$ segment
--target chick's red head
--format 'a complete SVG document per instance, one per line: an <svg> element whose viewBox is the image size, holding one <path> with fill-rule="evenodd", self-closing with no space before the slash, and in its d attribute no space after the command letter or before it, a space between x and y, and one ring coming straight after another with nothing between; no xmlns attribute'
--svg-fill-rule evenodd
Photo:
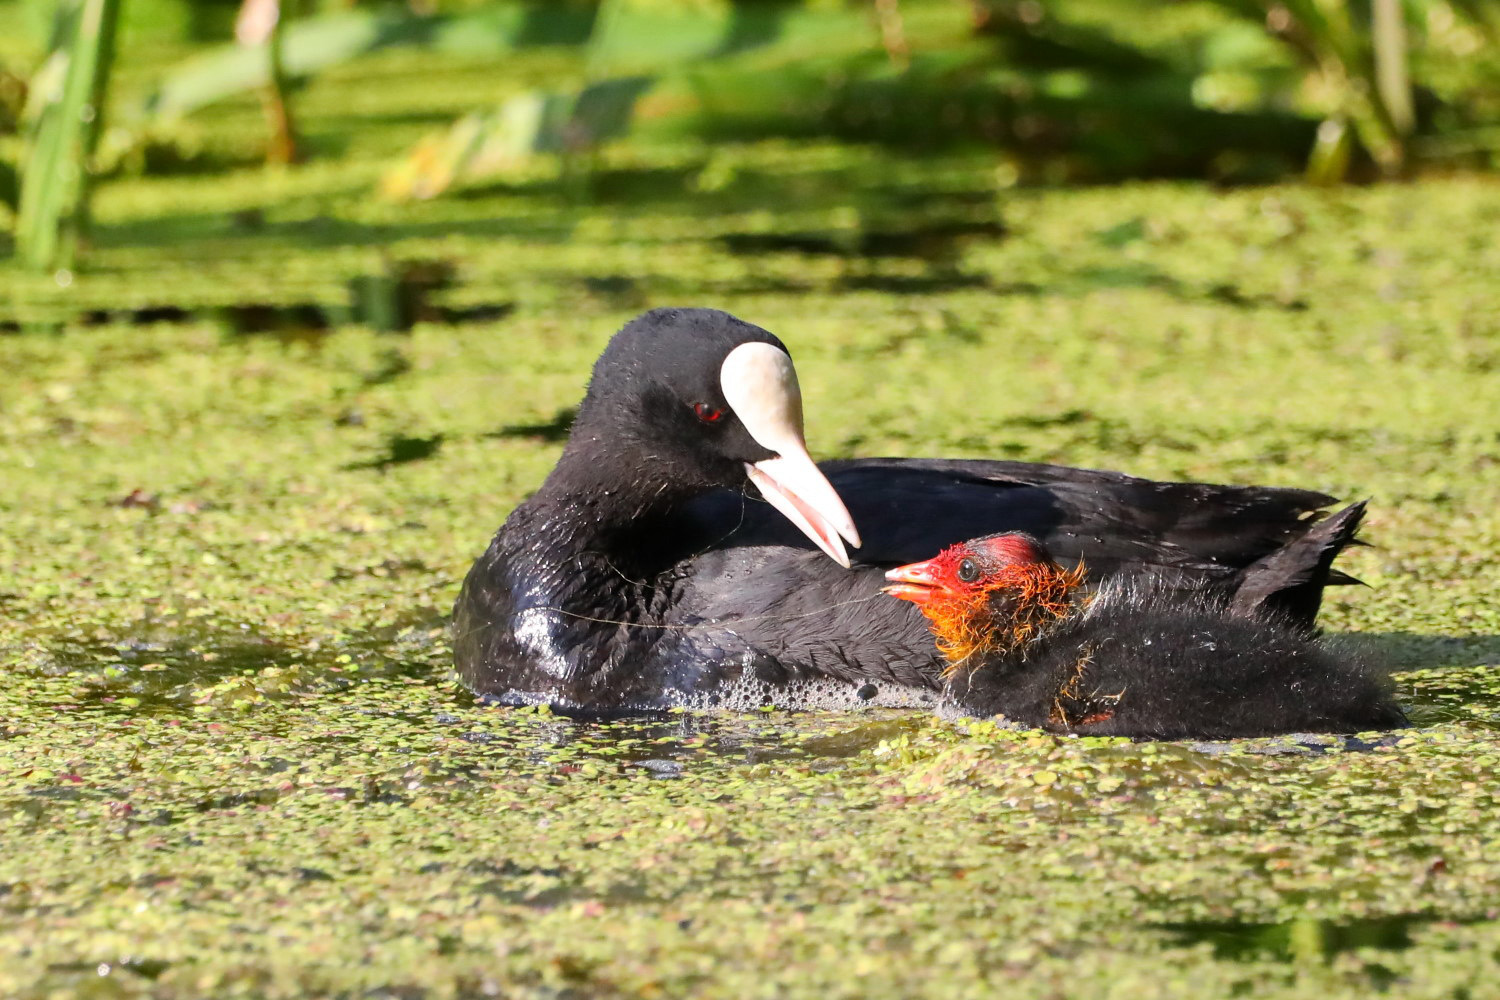
<svg viewBox="0 0 1500 1000"><path fill-rule="evenodd" d="M1024 533L1007 533L982 537L951 546L932 559L888 570L886 593L918 605L929 620L939 648L953 667L977 653L1013 650L1036 636L1044 626L1066 615L1071 605L1070 593L1084 581L1083 567L1067 571L1057 564L1038 540Z"/></svg>

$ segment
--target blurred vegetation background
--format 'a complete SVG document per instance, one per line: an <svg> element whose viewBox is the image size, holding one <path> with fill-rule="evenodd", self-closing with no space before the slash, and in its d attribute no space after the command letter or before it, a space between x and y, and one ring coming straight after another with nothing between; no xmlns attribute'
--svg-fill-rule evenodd
<svg viewBox="0 0 1500 1000"><path fill-rule="evenodd" d="M1500 940L1500 806L1493 774L1500 751L1500 184L1500 61L1494 0L904 0L315 3L163 0L0 0L0 774L0 996L11 998L758 996L1490 997ZM1371 585L1329 596L1326 624L1390 656L1417 728L1369 752L1307 746L1217 756L1188 747L1104 747L925 720L783 714L678 730L593 729L477 706L451 683L445 621L460 578L498 523L552 468L604 337L644 307L718 305L787 337L802 375L814 454L1000 457L1119 469L1159 479L1296 485L1372 502L1369 537L1346 567Z"/></svg>
<svg viewBox="0 0 1500 1000"><path fill-rule="evenodd" d="M552 177L559 198L588 202L602 151L619 142L681 151L756 140L832 141L881 147L912 159L959 151L991 157L998 186L1175 177L1234 184L1302 177L1317 185L1402 178L1419 171L1493 169L1500 147L1500 5L1490 0L472 0L242 0L2 0L0 9L0 140L0 251L43 273L70 272L88 240L92 189L115 178L232 172L340 159L354 142L384 161L367 194L393 203L437 198L488 184ZM327 117L303 129L298 108L310 86L339 75L370 83L342 112L366 117L367 135L334 134ZM725 182L710 170L696 172L684 195Z"/></svg>

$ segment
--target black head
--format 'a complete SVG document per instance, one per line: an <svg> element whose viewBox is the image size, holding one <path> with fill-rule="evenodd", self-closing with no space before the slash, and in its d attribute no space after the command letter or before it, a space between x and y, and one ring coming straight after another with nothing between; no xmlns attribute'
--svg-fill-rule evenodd
<svg viewBox="0 0 1500 1000"><path fill-rule="evenodd" d="M737 347L749 343L767 344L786 353L785 347L773 334L722 311L699 308L658 308L637 317L616 333L596 363L572 433L603 440L633 461L650 461L656 477L695 487L744 484L746 478L745 465L773 457L775 453L754 439L726 397L720 374L726 359Z"/></svg>
<svg viewBox="0 0 1500 1000"><path fill-rule="evenodd" d="M637 491L664 503L713 487L743 487L747 481L832 558L849 565L840 537L858 546L859 537L840 499L807 453L803 437L801 397L796 374L784 345L772 333L715 309L661 309L646 312L617 332L598 361L556 475L572 481L632 483Z"/></svg>

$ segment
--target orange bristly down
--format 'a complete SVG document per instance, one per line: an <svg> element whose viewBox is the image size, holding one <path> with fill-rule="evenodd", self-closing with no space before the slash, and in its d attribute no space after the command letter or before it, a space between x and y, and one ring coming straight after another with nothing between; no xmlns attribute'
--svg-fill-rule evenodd
<svg viewBox="0 0 1500 1000"><path fill-rule="evenodd" d="M1011 651L1031 640L1050 624L1067 615L1071 607L1070 594L1084 581L1085 571L1082 565L1068 571L1050 563L1018 563L962 592L946 591L923 606L923 612L929 619L939 649L949 662L944 675L949 675L971 656L982 653ZM998 616L990 607L991 597L999 590L1013 591L1016 599L1014 615Z"/></svg>

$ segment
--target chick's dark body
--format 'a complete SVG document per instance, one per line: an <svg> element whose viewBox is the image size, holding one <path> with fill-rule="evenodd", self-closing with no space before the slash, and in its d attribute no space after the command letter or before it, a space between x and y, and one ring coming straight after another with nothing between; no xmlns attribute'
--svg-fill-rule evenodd
<svg viewBox="0 0 1500 1000"><path fill-rule="evenodd" d="M1012 721L1057 732L1162 739L1223 739L1300 732L1350 733L1404 726L1407 719L1392 698L1384 672L1356 648L1341 649L1268 619L1230 614L1223 604L1203 595L1187 599L1155 589L1147 580L1107 584L1088 607L1049 627L1041 636L1015 650L976 657L957 666L947 684L945 699L953 712L978 716L1001 715Z"/></svg>

